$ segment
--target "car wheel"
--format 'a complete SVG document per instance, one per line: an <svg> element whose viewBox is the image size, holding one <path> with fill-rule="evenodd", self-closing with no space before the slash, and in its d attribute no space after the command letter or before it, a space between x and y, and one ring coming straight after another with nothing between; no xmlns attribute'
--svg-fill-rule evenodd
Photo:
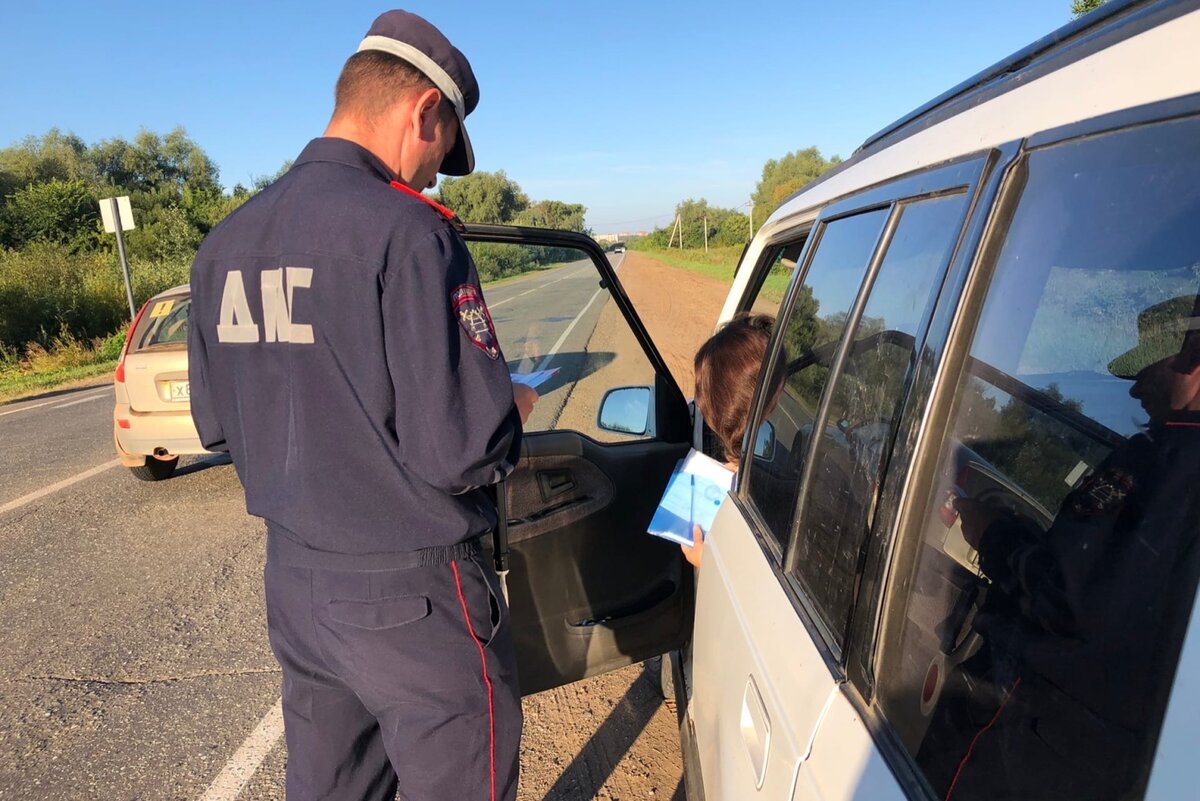
<svg viewBox="0 0 1200 801"><path fill-rule="evenodd" d="M147 456L144 465L129 468L133 476L144 481L159 481L171 477L179 461L178 457L165 460Z"/></svg>

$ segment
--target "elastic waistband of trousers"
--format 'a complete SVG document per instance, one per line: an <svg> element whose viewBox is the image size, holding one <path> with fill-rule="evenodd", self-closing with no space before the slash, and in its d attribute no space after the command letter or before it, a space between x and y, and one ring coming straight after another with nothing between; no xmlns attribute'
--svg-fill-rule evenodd
<svg viewBox="0 0 1200 801"><path fill-rule="evenodd" d="M481 552L480 538L476 537L453 545L428 547L413 551L363 554L348 554L312 549L298 542L273 526L268 526L267 557L269 562L292 567L327 570L367 571L397 570L442 565L472 557Z"/></svg>

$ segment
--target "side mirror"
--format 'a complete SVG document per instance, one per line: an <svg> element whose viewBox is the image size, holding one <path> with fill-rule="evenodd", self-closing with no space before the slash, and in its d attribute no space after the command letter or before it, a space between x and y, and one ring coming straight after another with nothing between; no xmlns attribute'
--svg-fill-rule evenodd
<svg viewBox="0 0 1200 801"><path fill-rule="evenodd" d="M647 386L611 388L605 395L602 401L598 417L598 427L603 430L620 433L636 435L645 435L650 428L650 421L653 408L653 389Z"/></svg>
<svg viewBox="0 0 1200 801"><path fill-rule="evenodd" d="M776 432L772 423L768 421L763 421L758 430L755 439L753 451L753 457L767 461L773 461L775 452Z"/></svg>

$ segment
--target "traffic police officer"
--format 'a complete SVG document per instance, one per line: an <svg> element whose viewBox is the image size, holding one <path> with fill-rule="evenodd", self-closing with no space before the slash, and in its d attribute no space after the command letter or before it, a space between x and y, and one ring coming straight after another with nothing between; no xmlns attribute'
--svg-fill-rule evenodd
<svg viewBox="0 0 1200 801"><path fill-rule="evenodd" d="M230 452L251 513L267 521L266 604L270 644L282 668L289 799L392 799L397 790L406 801L515 798L522 721L506 604L491 566L481 557L479 539L497 523L489 487L514 469L523 427L537 393L512 385L472 262L451 212L419 194L441 173L463 176L474 168L473 152L463 121L479 101L478 85L467 59L430 23L404 11L389 11L377 19L338 79L334 114L324 136L309 143L286 174L225 219L205 240L193 265L189 353L193 416L205 447Z"/></svg>
<svg viewBox="0 0 1200 801"><path fill-rule="evenodd" d="M1052 525L1044 533L977 500L958 499L964 537L980 553L980 565L992 584L973 625L984 637L983 648L963 664L959 683L948 682L919 759L946 799L1115 799L1140 797L1200 574L1200 306L1191 294L1155 304L1138 314L1138 345L1109 363L1110 373L1134 382L1128 394L1140 401L1150 420L1146 429L1115 449L1063 502Z"/></svg>

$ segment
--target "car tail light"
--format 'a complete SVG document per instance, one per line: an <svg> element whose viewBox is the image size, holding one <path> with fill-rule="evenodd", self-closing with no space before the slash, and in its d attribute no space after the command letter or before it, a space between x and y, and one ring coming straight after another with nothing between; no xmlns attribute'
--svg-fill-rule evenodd
<svg viewBox="0 0 1200 801"><path fill-rule="evenodd" d="M150 304L150 299L143 305L134 318L127 332L125 340L114 375L114 380L119 383L124 383L125 379L124 364L133 335L143 315ZM121 427L128 428L127 424Z"/></svg>
<svg viewBox="0 0 1200 801"><path fill-rule="evenodd" d="M117 424L119 428L127 430L131 428L131 424L129 420L125 419L118 419Z"/></svg>

